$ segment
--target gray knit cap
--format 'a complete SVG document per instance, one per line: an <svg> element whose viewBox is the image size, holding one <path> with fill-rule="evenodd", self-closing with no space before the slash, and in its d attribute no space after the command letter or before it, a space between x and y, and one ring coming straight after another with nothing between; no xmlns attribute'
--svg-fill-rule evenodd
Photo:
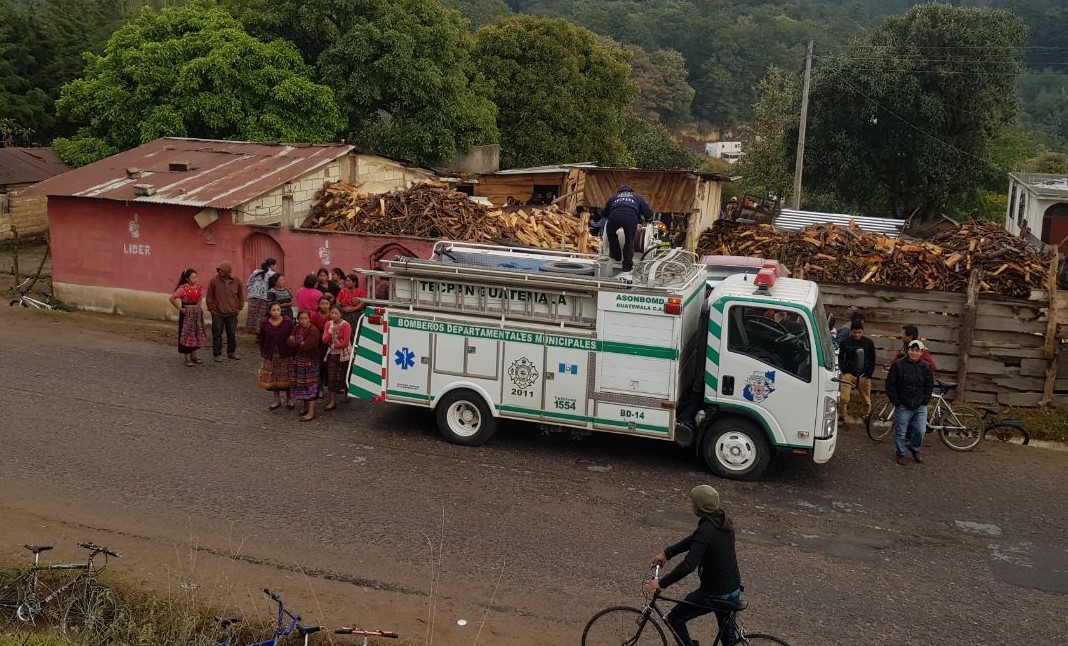
<svg viewBox="0 0 1068 646"><path fill-rule="evenodd" d="M717 490L709 485L698 485L691 490L690 494L690 498L697 511L703 514L711 514L720 510L720 496Z"/></svg>

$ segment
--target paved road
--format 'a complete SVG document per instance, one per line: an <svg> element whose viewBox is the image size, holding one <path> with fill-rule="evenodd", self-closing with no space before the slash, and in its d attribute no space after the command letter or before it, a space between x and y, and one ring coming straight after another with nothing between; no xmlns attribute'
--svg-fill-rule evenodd
<svg viewBox="0 0 1068 646"><path fill-rule="evenodd" d="M692 527L684 492L699 482L717 485L741 532L739 550L750 606L747 623L800 644L994 643L1067 643L1068 561L1063 495L1068 488L1068 453L989 444L973 454L954 454L936 443L926 465L897 466L889 445L874 445L857 429L844 433L835 460L822 467L796 459L778 466L760 484L717 481L681 450L656 443L612 437L544 437L531 427L507 427L487 446L473 450L439 441L430 414L417 409L352 402L310 424L298 424L293 413L266 411L267 397L255 385L253 352L243 347L244 361L184 368L170 341L170 329L77 315L61 316L2 308L0 412L5 448L0 457L0 546L13 548L22 542L94 540L128 552L120 567L165 590L192 589L255 613L266 610L254 591L263 584L283 589L313 617L332 625L350 621L394 627L417 643L462 644L482 644L575 644L585 621L598 607L621 601L636 602L645 559Z"/></svg>

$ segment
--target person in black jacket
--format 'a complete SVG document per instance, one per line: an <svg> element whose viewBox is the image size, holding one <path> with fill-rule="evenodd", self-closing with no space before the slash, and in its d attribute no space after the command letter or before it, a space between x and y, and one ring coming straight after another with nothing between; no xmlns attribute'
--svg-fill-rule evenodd
<svg viewBox="0 0 1068 646"><path fill-rule="evenodd" d="M906 464L905 453L907 447L917 464L923 462L920 452L925 434L927 413L926 407L933 394L934 378L928 365L922 359L925 347L921 341L913 340L908 345L906 359L897 361L892 365L886 381L886 390L889 400L895 407L895 445L897 462L902 465Z"/></svg>
<svg viewBox="0 0 1068 646"><path fill-rule="evenodd" d="M839 344L839 366L841 374L840 393L840 409L844 415L847 412L853 390L858 391L863 407L863 418L869 414L872 406L871 391L871 379L876 366L876 350L873 340L865 336L863 322L855 319L850 326L850 335Z"/></svg>
<svg viewBox="0 0 1068 646"><path fill-rule="evenodd" d="M635 192L629 184L624 184L616 194L607 201L602 213L607 219L606 227L611 259L622 262L622 268L625 273L633 269L634 242L640 217L650 222L654 216L651 208L644 198ZM624 232L624 242L621 250L617 232L622 228Z"/></svg>
<svg viewBox="0 0 1068 646"><path fill-rule="evenodd" d="M707 606L715 600L739 599L742 589L735 548L735 534L733 525L721 507L719 493L710 485L700 485L691 489L690 496L693 512L700 519L693 534L651 558L651 565L662 565L675 556L686 552L686 558L667 575L646 584L647 592L667 588L697 569L700 579L699 587L684 598L687 603L679 603L666 615L669 625L683 646L691 646L697 643L690 638L687 626L689 621L713 611ZM727 625L728 613L715 610L725 646L733 646L737 639L732 626Z"/></svg>

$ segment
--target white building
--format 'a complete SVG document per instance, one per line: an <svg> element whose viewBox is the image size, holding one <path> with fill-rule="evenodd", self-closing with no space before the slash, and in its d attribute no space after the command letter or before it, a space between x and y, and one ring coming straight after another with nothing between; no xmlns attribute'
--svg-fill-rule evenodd
<svg viewBox="0 0 1068 646"><path fill-rule="evenodd" d="M1009 232L1026 238L1034 244L1039 245L1043 243L1062 247L1062 251L1068 250L1068 176L1036 173L1011 173L1005 227Z"/></svg>
<svg viewBox="0 0 1068 646"><path fill-rule="evenodd" d="M707 142L705 146L705 154L711 157L723 159L731 163L736 163L743 155L741 141L729 141L727 142Z"/></svg>

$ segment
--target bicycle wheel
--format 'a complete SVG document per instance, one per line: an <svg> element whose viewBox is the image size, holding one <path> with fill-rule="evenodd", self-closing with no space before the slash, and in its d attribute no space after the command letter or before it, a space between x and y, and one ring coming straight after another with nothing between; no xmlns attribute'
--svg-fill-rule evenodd
<svg viewBox="0 0 1068 646"><path fill-rule="evenodd" d="M894 407L887 398L880 397L873 402L872 409L867 418L866 423L866 428L868 436L874 441L878 442L882 440L892 433L894 426Z"/></svg>
<svg viewBox="0 0 1068 646"><path fill-rule="evenodd" d="M604 609L593 616L584 628L581 642L582 646L651 646L656 644L667 646L667 641L663 629L653 618L644 611L631 607L618 606Z"/></svg>
<svg viewBox="0 0 1068 646"><path fill-rule="evenodd" d="M16 613L23 596L19 584L20 578L17 573L7 572L0 572L0 630L5 630L17 621Z"/></svg>
<svg viewBox="0 0 1068 646"><path fill-rule="evenodd" d="M118 596L110 586L95 581L88 584L72 598L62 617L61 628L64 635L73 636L89 646L95 646L109 643L118 616L119 604Z"/></svg>
<svg viewBox="0 0 1068 646"><path fill-rule="evenodd" d="M999 424L995 423L994 425L986 429L984 437L991 437L1003 442L1021 445L1029 445L1030 437L1026 429L1019 426Z"/></svg>
<svg viewBox="0 0 1068 646"><path fill-rule="evenodd" d="M768 646L772 644L776 644L782 646L789 646L788 642L780 638L770 635L759 633L750 633L735 643L738 645L755 646Z"/></svg>
<svg viewBox="0 0 1068 646"><path fill-rule="evenodd" d="M975 410L965 407L959 407L946 411L942 416L937 431L940 439L950 449L961 452L971 451L983 438L983 427L982 416Z"/></svg>

